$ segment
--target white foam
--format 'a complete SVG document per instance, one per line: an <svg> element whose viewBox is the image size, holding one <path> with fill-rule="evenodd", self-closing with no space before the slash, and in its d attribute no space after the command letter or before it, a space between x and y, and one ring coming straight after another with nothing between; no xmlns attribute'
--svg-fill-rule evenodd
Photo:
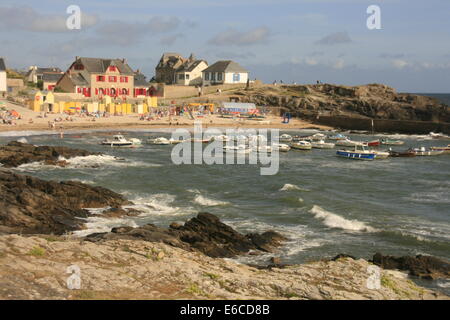
<svg viewBox="0 0 450 320"><path fill-rule="evenodd" d="M320 220L327 226L331 228L337 228L345 230L353 231L366 232L376 232L376 229L366 225L366 224L357 220L350 220L328 211L315 204L309 212L315 216L315 218Z"/></svg>
<svg viewBox="0 0 450 320"><path fill-rule="evenodd" d="M230 203L225 201L221 201L209 198L206 197L200 194L194 198L194 202L195 202L203 206L220 206L229 205Z"/></svg>
<svg viewBox="0 0 450 320"><path fill-rule="evenodd" d="M26 138L22 137L22 138L17 139L17 143L18 142L26 144L28 143L28 140Z"/></svg>
<svg viewBox="0 0 450 320"><path fill-rule="evenodd" d="M196 211L191 208L181 208L173 205L174 200L177 198L173 195L165 193L160 194L156 194L149 196L138 196L130 200L135 204L133 205L123 207L126 209L130 208L138 210L142 212L138 217L155 216L176 216L189 215Z"/></svg>
<svg viewBox="0 0 450 320"><path fill-rule="evenodd" d="M119 160L118 158L110 155L90 155L88 156L80 156L67 159L63 157L59 157L57 161L65 161L69 164L65 167L61 167L56 165L47 165L43 162L34 162L20 165L16 170L23 171L38 171L44 169L59 169L63 168L68 169L80 169L87 168L108 167L106 166L115 167L158 167L162 165L158 164L148 163L137 161Z"/></svg>
<svg viewBox="0 0 450 320"><path fill-rule="evenodd" d="M303 191L309 191L308 189L299 187L299 186L292 184L286 184L278 191L290 191L294 190Z"/></svg>
<svg viewBox="0 0 450 320"><path fill-rule="evenodd" d="M86 229L82 230L74 231L73 234L78 237L83 237L93 233L102 233L109 232L115 227L123 226L127 226L135 228L139 226L130 218L107 218L92 216L94 217L87 217L85 225ZM93 212L93 214L98 214L98 212L96 213Z"/></svg>

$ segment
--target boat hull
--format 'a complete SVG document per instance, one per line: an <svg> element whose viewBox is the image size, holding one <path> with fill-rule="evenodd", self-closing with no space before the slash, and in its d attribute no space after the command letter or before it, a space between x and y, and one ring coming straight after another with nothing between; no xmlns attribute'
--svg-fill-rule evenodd
<svg viewBox="0 0 450 320"><path fill-rule="evenodd" d="M350 159L359 160L371 161L375 159L375 154L373 153L364 153L341 150L338 150L336 154L337 156Z"/></svg>

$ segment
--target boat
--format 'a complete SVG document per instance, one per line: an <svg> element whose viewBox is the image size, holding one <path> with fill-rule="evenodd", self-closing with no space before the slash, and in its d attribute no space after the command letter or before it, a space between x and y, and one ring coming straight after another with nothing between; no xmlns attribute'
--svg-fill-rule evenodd
<svg viewBox="0 0 450 320"><path fill-rule="evenodd" d="M328 143L323 141L325 140L318 140L320 141L315 141L311 142L311 144L312 148L323 149L331 149L335 147L335 144L333 143Z"/></svg>
<svg viewBox="0 0 450 320"><path fill-rule="evenodd" d="M291 142L293 139L294 138L290 135L286 134L282 134L279 138L279 141L282 142Z"/></svg>
<svg viewBox="0 0 450 320"><path fill-rule="evenodd" d="M446 147L430 147L430 150L437 151L443 151L443 153L448 154L450 154L450 144Z"/></svg>
<svg viewBox="0 0 450 320"><path fill-rule="evenodd" d="M133 141L125 139L123 136L123 135L118 134L120 135L114 135L112 139L106 139L104 140L99 144L103 145L107 145L113 147L133 146L134 145Z"/></svg>
<svg viewBox="0 0 450 320"><path fill-rule="evenodd" d="M327 136L321 133L317 133L309 137L311 141L317 141L324 140L328 137Z"/></svg>
<svg viewBox="0 0 450 320"><path fill-rule="evenodd" d="M271 153L272 151L272 147L270 146L257 146L259 147L254 147L252 150L258 153Z"/></svg>
<svg viewBox="0 0 450 320"><path fill-rule="evenodd" d="M389 150L389 156L392 157L415 157L416 155L416 153L415 152L411 150L401 151L397 151Z"/></svg>
<svg viewBox="0 0 450 320"><path fill-rule="evenodd" d="M376 154L368 150L367 150L365 146L354 146L354 150L338 150L336 153L337 156L346 158L350 159L361 160L371 161L376 159Z"/></svg>
<svg viewBox="0 0 450 320"><path fill-rule="evenodd" d="M302 150L311 150L312 148L312 147L311 143L307 141L301 140L302 141L295 142L291 144L291 148L293 149Z"/></svg>
<svg viewBox="0 0 450 320"><path fill-rule="evenodd" d="M348 139L347 137L343 135L338 133L339 134L337 134L333 136L328 136L327 139L330 140L334 141Z"/></svg>
<svg viewBox="0 0 450 320"><path fill-rule="evenodd" d="M148 142L148 143L156 145L169 145L171 144L170 140L164 137L160 137L156 138L147 140Z"/></svg>
<svg viewBox="0 0 450 320"><path fill-rule="evenodd" d="M260 144L264 142L267 142L267 140L266 136L262 135L249 135L249 142L254 143L256 143Z"/></svg>
<svg viewBox="0 0 450 320"><path fill-rule="evenodd" d="M226 152L238 153L247 154L251 152L251 149L249 148L245 145L241 144L242 145L232 146L225 146L223 147L223 151Z"/></svg>
<svg viewBox="0 0 450 320"><path fill-rule="evenodd" d="M238 136L234 136L233 135L232 140L239 143L248 143L249 138L244 135L236 135Z"/></svg>
<svg viewBox="0 0 450 320"><path fill-rule="evenodd" d="M185 140L181 140L181 139L178 140L171 138L169 140L170 145L171 144L177 144L185 142Z"/></svg>
<svg viewBox="0 0 450 320"><path fill-rule="evenodd" d="M287 152L292 148L287 144L277 144L275 143L271 145L272 149L273 150L281 152Z"/></svg>
<svg viewBox="0 0 450 320"><path fill-rule="evenodd" d="M442 133L438 133L430 132L428 136L432 138L433 139L450 139L450 136L446 135Z"/></svg>
<svg viewBox="0 0 450 320"><path fill-rule="evenodd" d="M226 142L231 141L230 137L229 137L225 135L217 135L219 136L214 136L209 140L212 141L217 141Z"/></svg>
<svg viewBox="0 0 450 320"><path fill-rule="evenodd" d="M435 150L427 149L424 147L420 147L422 148L415 148L411 150L414 152L415 152L416 156L431 156L440 155L444 153L444 150Z"/></svg>
<svg viewBox="0 0 450 320"><path fill-rule="evenodd" d="M380 139L380 143L383 145L403 145L404 143L404 141L400 140L393 140L385 138L381 138L383 139Z"/></svg>
<svg viewBox="0 0 450 320"><path fill-rule="evenodd" d="M367 146L372 147L377 147L381 145L381 144L380 140L375 140L367 142Z"/></svg>
<svg viewBox="0 0 450 320"><path fill-rule="evenodd" d="M364 146L365 144L364 142L356 141L351 140L347 138L347 139L338 140L335 145L338 146L352 147L359 146Z"/></svg>
<svg viewBox="0 0 450 320"><path fill-rule="evenodd" d="M388 151L383 151L370 149L369 151L375 154L375 158L376 160L385 159L389 157L390 156L390 152Z"/></svg>

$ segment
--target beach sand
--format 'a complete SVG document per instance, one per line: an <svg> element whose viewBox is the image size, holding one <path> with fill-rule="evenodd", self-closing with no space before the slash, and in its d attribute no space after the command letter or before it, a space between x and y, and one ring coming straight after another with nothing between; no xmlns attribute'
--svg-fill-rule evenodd
<svg viewBox="0 0 450 320"><path fill-rule="evenodd" d="M0 100L8 110L15 110L22 115L22 119L15 121L17 125L12 125L0 124L0 132L11 131L30 131L69 132L73 130L78 130L109 129L114 130L141 129L145 130L169 128L192 128L194 124L194 120L190 119L188 115L169 118L165 117L158 120L147 121L145 120L139 120L139 116L135 114L120 116L111 116L107 118L97 118L95 122L91 118L81 117L77 115L72 116L73 121L67 121L57 122L54 129L50 128L49 123L60 117L64 119L68 116L64 114L47 114L46 118L39 117L44 113L35 112L24 107L13 104L5 100ZM333 128L326 126L313 124L309 122L297 119L293 119L287 124L282 124L282 117L269 116L261 121L254 120L232 119L222 118L216 115L201 117L195 119L201 121L204 128L209 127L244 128L274 128L287 130L300 129L311 129L330 130ZM28 123L31 118L34 123Z"/></svg>

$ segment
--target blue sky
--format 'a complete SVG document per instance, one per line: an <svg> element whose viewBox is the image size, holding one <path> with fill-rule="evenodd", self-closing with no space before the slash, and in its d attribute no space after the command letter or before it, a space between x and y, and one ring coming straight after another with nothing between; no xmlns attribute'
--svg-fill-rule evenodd
<svg viewBox="0 0 450 320"><path fill-rule="evenodd" d="M269 82L275 80L287 82L312 83L318 80L325 82L352 85L378 82L393 86L399 91L420 92L450 92L450 0L377 0L205 0L111 0L107 1L85 0L42 0L38 1L2 0L0 7L0 56L5 57L9 67L26 68L30 65L67 67L77 56L116 58L126 58L133 69L141 69L149 79L154 73L154 68L163 52L178 52L186 56L193 52L197 58L205 59L210 63L223 59L235 60L251 71L250 77ZM66 9L71 4L78 5L82 11L82 30L69 30L65 27ZM368 30L366 26L367 7L374 4L380 6L382 30Z"/></svg>

